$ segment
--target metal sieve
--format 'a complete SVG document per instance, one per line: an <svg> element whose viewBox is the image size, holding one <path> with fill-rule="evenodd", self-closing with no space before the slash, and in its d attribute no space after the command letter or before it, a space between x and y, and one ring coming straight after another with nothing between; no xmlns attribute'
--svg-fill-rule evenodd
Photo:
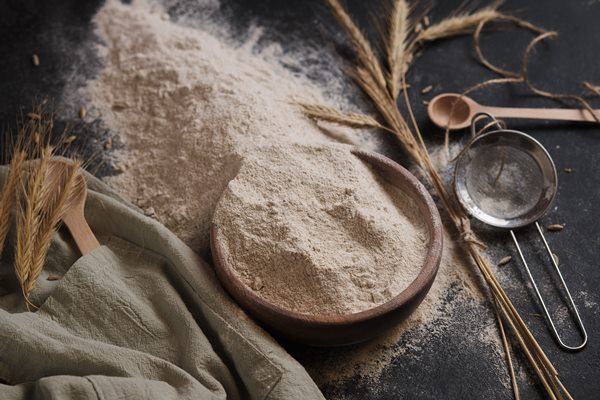
<svg viewBox="0 0 600 400"><path fill-rule="evenodd" d="M505 129L503 123L488 113L474 115L471 125L473 138L457 158L454 180L454 189L459 202L470 215L484 223L499 228L508 229L534 289L536 295L542 307L554 338L562 348L572 351L580 350L586 345L588 337L577 309L562 274L538 222L551 206L557 190L557 172L551 157L544 147L532 137L520 131ZM566 345L561 338L523 254L513 229L523 227L534 222L568 298L568 302L583 339L582 343L577 346ZM478 132L477 123L486 119L490 121Z"/></svg>

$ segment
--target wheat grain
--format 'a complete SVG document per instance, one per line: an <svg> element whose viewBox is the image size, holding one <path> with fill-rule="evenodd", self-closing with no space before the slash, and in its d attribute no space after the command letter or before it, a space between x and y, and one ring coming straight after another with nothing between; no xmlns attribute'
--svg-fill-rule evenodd
<svg viewBox="0 0 600 400"><path fill-rule="evenodd" d="M386 81L381 66L375 53L368 41L341 4L339 0L325 0L329 6L334 16L345 30L349 37L354 47L357 56L363 66L367 69L379 86L386 87Z"/></svg>
<svg viewBox="0 0 600 400"><path fill-rule="evenodd" d="M406 0L395 0L393 6L386 48L389 72L388 77L388 85L391 95L396 99L401 89L400 83L402 74L405 67L405 60L404 55L406 48L406 44L407 34L410 30L409 16L410 10Z"/></svg>
<svg viewBox="0 0 600 400"><path fill-rule="evenodd" d="M425 87L421 90L421 94L425 95L426 94L430 93L433 89L433 85L429 85Z"/></svg>
<svg viewBox="0 0 600 400"><path fill-rule="evenodd" d="M510 256L506 256L499 260L497 264L499 266L503 266L507 264L512 260L512 256L508 255Z"/></svg>
<svg viewBox="0 0 600 400"><path fill-rule="evenodd" d="M556 232L560 231L564 229L564 225L563 224L559 224L555 223L556 224L550 224L547 228L548 230L552 232Z"/></svg>

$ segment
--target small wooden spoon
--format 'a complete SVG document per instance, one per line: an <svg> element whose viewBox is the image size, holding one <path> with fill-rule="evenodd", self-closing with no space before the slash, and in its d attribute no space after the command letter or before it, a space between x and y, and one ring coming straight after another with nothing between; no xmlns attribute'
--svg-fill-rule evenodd
<svg viewBox="0 0 600 400"><path fill-rule="evenodd" d="M82 181L79 184L83 186L82 190L78 191L78 197L73 199L74 200L71 208L67 211L63 217L63 221L71 233L72 236L83 256L84 255L101 246L93 233L86 220L84 214L84 208L87 195L87 187L84 178L81 174L78 178Z"/></svg>
<svg viewBox="0 0 600 400"><path fill-rule="evenodd" d="M74 189L71 194L67 199L62 216L63 221L69 230L81 253L85 255L100 246L95 236L88 225L84 215L84 208L87 195L87 186L83 176L78 171L75 180ZM64 161L53 160L54 166L49 168L46 180L48 185L64 185L68 168L80 168L78 164L74 165Z"/></svg>
<svg viewBox="0 0 600 400"><path fill-rule="evenodd" d="M469 126L474 115L483 112L488 113L496 117L503 118L546 119L551 120L584 121L592 122L596 121L592 115L588 110L578 109L527 108L492 107L479 104L472 99L468 97L453 93L444 93L433 98L428 105L428 115L434 124L443 129L457 130L465 128ZM600 110L595 110L596 113L600 114Z"/></svg>

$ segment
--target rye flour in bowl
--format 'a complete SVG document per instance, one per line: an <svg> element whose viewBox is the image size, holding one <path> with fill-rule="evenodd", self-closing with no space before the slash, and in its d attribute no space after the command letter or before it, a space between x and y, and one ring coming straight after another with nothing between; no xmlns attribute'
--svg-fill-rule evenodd
<svg viewBox="0 0 600 400"><path fill-rule="evenodd" d="M351 152L352 146L334 144L317 146L299 145L272 146L245 158L239 173L229 184L217 205L214 220L221 233L223 255L239 279L257 295L268 302L294 312L313 315L341 315L357 313L381 305L399 294L417 277L424 263L430 234L422 216L413 199L373 172L370 167Z"/></svg>

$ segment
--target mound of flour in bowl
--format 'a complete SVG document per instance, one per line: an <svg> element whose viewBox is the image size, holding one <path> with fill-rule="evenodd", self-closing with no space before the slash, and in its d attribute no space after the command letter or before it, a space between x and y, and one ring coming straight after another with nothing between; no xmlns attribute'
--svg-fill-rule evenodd
<svg viewBox="0 0 600 400"><path fill-rule="evenodd" d="M410 197L375 174L368 165L352 154L350 146L333 144L317 146L295 145L269 147L246 158L237 176L229 184L217 206L214 220L222 233L225 257L239 277L261 297L287 309L306 314L332 315L359 312L384 303L401 292L416 278L424 261L429 241L428 230L416 205Z"/></svg>

